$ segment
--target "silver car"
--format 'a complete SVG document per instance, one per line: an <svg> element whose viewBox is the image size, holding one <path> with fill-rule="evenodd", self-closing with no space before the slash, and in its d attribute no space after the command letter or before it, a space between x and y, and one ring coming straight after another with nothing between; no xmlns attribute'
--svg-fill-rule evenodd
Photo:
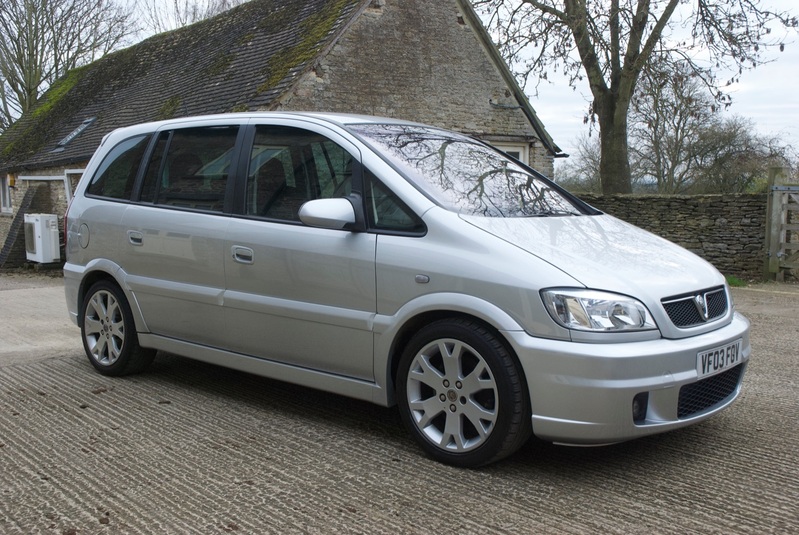
<svg viewBox="0 0 799 535"><path fill-rule="evenodd" d="M186 118L128 127L107 135L86 169L67 214L66 298L71 319L80 327L87 358L101 374L116 376L143 370L158 350L390 406L396 404L411 435L436 460L460 466L480 466L512 454L531 436L563 444L607 444L675 429L703 420L729 406L738 395L750 353L749 322L735 311L725 279L711 265L680 247L592 208L533 170L476 139L428 126L375 117L296 113L248 113Z"/></svg>

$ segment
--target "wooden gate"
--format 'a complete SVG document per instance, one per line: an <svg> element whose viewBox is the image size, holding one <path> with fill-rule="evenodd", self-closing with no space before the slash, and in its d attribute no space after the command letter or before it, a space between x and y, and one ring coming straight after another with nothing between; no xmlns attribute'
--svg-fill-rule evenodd
<svg viewBox="0 0 799 535"><path fill-rule="evenodd" d="M785 271L792 270L799 270L799 186L775 185L770 187L770 195L768 201L768 222L766 240L767 255L766 272L767 277L771 279L784 280Z"/></svg>

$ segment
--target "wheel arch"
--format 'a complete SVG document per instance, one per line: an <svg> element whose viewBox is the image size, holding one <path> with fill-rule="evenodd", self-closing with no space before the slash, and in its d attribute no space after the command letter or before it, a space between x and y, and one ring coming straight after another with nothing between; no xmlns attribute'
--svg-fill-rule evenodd
<svg viewBox="0 0 799 535"><path fill-rule="evenodd" d="M516 362L519 372L526 381L526 375L513 345L503 331L522 331L522 327L515 320L500 309L471 296L459 296L453 306L441 307L439 299L429 296L424 296L432 302L436 302L440 306L428 306L414 307L416 311L412 314L402 314L402 309L395 317L401 318L394 326L381 334L384 343L389 338L388 346L381 349L378 341L378 353L385 357L385 367L378 365L377 370L384 369L385 377L386 406L396 405L396 377L403 351L415 333L423 326L439 320L461 318L479 323L497 338ZM410 304L402 308L407 309Z"/></svg>
<svg viewBox="0 0 799 535"><path fill-rule="evenodd" d="M124 277L124 272L118 265L106 260L101 260L93 264L88 265L82 275L78 290L77 299L78 310L77 321L78 326L82 328L83 318L80 312L83 310L84 300L91 287L98 282L103 280L108 281L116 285L123 293L131 310L136 328L138 332L146 331L146 325L139 309L137 300L130 290L119 280Z"/></svg>

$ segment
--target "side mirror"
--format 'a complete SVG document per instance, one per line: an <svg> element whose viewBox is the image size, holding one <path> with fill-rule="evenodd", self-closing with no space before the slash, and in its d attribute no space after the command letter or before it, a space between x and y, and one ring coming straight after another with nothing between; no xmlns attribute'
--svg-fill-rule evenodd
<svg viewBox="0 0 799 535"><path fill-rule="evenodd" d="M356 215L352 204L347 198L331 198L327 199L320 199L308 201L302 205L299 211L300 220L305 224L310 226L338 230L343 229L349 225L354 225L356 222Z"/></svg>

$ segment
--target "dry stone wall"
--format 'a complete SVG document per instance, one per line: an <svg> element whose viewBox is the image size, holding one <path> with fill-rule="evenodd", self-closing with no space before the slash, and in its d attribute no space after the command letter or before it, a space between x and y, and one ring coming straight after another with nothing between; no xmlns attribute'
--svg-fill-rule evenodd
<svg viewBox="0 0 799 535"><path fill-rule="evenodd" d="M738 194L683 196L645 195L615 195L609 196L582 194L581 198L600 210L665 238L684 247L712 263L724 274L755 278L761 278L765 260L766 207L767 194Z"/></svg>

